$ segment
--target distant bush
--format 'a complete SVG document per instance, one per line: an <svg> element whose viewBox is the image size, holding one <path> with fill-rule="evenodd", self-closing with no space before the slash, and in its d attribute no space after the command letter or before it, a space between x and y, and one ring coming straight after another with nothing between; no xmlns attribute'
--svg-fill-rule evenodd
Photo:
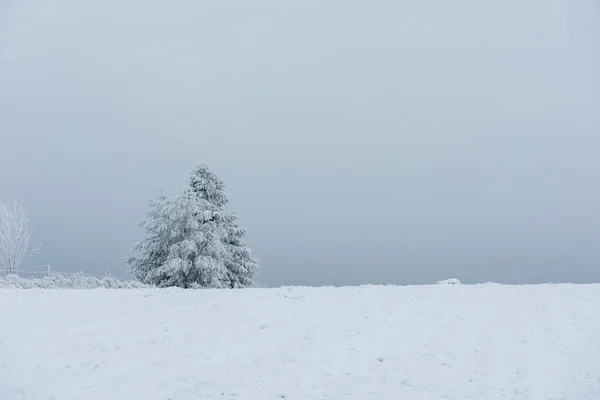
<svg viewBox="0 0 600 400"><path fill-rule="evenodd" d="M25 278L13 274L0 277L0 289L9 289L13 288L26 289L95 289L99 288L110 289L131 289L150 288L151 286L135 281L126 281L120 280L111 276L100 278L79 273L75 274L64 274L53 272L50 273L40 278Z"/></svg>
<svg viewBox="0 0 600 400"><path fill-rule="evenodd" d="M444 284L451 285L457 285L461 284L460 280L459 280L455 278L452 278L443 280L437 282L437 284L444 285Z"/></svg>

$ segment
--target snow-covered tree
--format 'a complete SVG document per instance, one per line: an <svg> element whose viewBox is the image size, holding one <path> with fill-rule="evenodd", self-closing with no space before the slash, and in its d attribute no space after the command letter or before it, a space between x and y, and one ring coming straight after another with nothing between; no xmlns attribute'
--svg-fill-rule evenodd
<svg viewBox="0 0 600 400"><path fill-rule="evenodd" d="M207 200L221 211L219 226L223 228L221 232L221 239L227 250L228 256L225 260L225 264L227 272L227 280L231 288L254 286L254 280L258 266L256 262L251 256L251 250L245 245L244 238L246 233L246 229L240 227L237 223L238 216L234 213L224 213L223 210L229 201L224 191L226 186L224 181L218 176L211 171L209 166L205 164L201 164L194 170L189 179L188 184L188 190L195 194L199 199Z"/></svg>
<svg viewBox="0 0 600 400"><path fill-rule="evenodd" d="M134 276L143 282L163 287L176 286L187 288L195 286L218 288L235 288L252 286L257 266L243 240L245 230L236 224L237 215L223 211L228 202L224 181L210 170L207 165L201 164L192 173L182 194L169 198L163 195L151 202L145 218L140 224L149 235L132 249L140 253L140 257L130 257L126 259Z"/></svg>
<svg viewBox="0 0 600 400"><path fill-rule="evenodd" d="M238 216L232 212L223 217L224 226L226 227L225 234L222 239L226 246L230 255L226 263L229 282L232 288L254 286L256 282L254 279L258 268L258 264L251 256L251 250L245 245L244 238L247 229L238 226L237 221Z"/></svg>
<svg viewBox="0 0 600 400"><path fill-rule="evenodd" d="M29 220L26 206L21 201L15 200L10 200L4 201L0 200L0 269L9 274L16 274L23 261L39 250L39 245L34 245L32 236L29 227Z"/></svg>

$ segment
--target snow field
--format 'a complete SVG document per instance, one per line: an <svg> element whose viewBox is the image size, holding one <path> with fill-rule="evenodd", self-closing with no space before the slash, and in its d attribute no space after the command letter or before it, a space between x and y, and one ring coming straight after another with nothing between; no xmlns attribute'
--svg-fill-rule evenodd
<svg viewBox="0 0 600 400"><path fill-rule="evenodd" d="M569 285L508 286L487 284L483 285L391 286L368 286L349 288L301 288L222 290L143 289L129 290L26 290L12 289L0 290L0 398L15 399L229 399L233 400L306 399L424 399L600 400L600 285Z"/></svg>

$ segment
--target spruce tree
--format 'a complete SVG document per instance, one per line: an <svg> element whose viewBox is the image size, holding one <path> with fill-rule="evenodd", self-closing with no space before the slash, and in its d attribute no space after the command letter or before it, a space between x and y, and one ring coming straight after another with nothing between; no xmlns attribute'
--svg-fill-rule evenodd
<svg viewBox="0 0 600 400"><path fill-rule="evenodd" d="M229 213L224 216L222 220L226 228L224 237L221 239L226 246L229 256L225 264L227 271L229 282L232 288L241 287L246 287L256 285L254 280L258 267L257 262L251 256L251 251L246 245L244 241L244 237L246 233L246 229L241 227L237 224L237 215L233 213Z"/></svg>
<svg viewBox="0 0 600 400"><path fill-rule="evenodd" d="M225 193L225 182L210 170L207 164L201 164L192 173L182 194L169 198L163 195L151 202L144 221L139 224L150 235L132 249L140 253L141 257L130 257L126 259L134 276L143 282L163 287L168 286L190 287L235 288L247 287L254 284L254 278L258 267L243 239L246 230L237 225L237 215L225 212L224 208L229 201Z"/></svg>

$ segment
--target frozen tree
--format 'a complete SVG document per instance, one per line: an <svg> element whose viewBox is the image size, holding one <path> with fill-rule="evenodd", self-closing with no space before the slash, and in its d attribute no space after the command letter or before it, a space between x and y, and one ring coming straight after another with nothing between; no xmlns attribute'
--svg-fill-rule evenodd
<svg viewBox="0 0 600 400"><path fill-rule="evenodd" d="M27 207L20 201L16 200L0 201L0 269L9 274L16 274L23 261L39 250L39 245L34 245L33 240L29 228L29 220L27 212Z"/></svg>
<svg viewBox="0 0 600 400"><path fill-rule="evenodd" d="M229 282L232 288L253 286L255 283L254 279L258 266L255 260L251 256L251 251L246 245L243 239L247 229L238 226L237 221L238 215L230 213L223 217L225 228L225 234L222 240L226 245L230 256L226 263Z"/></svg>
<svg viewBox="0 0 600 400"><path fill-rule="evenodd" d="M161 195L158 199L151 202L145 219L139 224L145 229L149 236L135 246L133 250L140 253L140 257L130 257L126 259L134 276L143 282L163 287L176 286L187 288L195 286L218 288L238 288L252 285L257 266L243 240L245 230L236 225L237 216L223 210L228 201L224 181L212 172L207 165L202 164L194 170L183 193L171 198Z"/></svg>
<svg viewBox="0 0 600 400"><path fill-rule="evenodd" d="M220 216L219 224L222 228L221 233L221 239L226 247L228 257L224 260L227 272L227 281L231 288L244 287L253 286L256 273L258 266L255 260L251 256L251 251L245 244L243 239L246 233L246 229L239 227L237 223L238 216L233 213L224 213L223 208L227 205L229 201L224 191L226 186L223 180L212 172L207 164L200 164L193 172L190 177L188 190L196 195L198 198L206 200L217 207L218 210L222 212Z"/></svg>
<svg viewBox="0 0 600 400"><path fill-rule="evenodd" d="M145 219L140 224L150 236L137 244L133 250L142 254L141 258L132 257L127 260L131 266L131 272L143 282L160 286L172 286L189 287L194 283L207 287L225 287L226 272L224 261L227 252L220 239L221 234L217 221L220 212L208 201L201 201L191 193L185 193L168 199L164 194L151 203Z"/></svg>

